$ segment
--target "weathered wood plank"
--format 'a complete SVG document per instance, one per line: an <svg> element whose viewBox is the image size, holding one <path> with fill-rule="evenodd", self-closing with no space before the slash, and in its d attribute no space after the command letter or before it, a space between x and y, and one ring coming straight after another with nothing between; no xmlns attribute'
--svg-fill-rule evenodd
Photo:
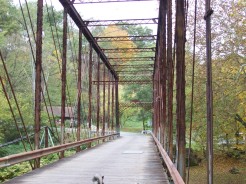
<svg viewBox="0 0 246 184"><path fill-rule="evenodd" d="M18 183L46 184L52 183L65 184L87 184L92 183L92 177L96 174L104 175L104 184L164 184L169 183L166 175L161 164L161 161L154 145L151 137L137 134L123 134L121 138L95 147L77 154L68 158L63 159L55 163L33 171L20 177L17 177L5 183L10 184Z"/></svg>

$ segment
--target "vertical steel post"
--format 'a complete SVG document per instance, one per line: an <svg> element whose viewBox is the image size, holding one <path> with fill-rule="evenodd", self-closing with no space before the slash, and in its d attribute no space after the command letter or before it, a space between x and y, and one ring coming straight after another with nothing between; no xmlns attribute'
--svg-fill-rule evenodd
<svg viewBox="0 0 246 184"><path fill-rule="evenodd" d="M154 103L154 111L153 109L154 115L154 134L157 138L158 127L158 123L157 120L158 122L157 118L158 114L157 101L157 72L156 70L154 77L153 86L154 84L154 93L153 91L154 95L153 101Z"/></svg>
<svg viewBox="0 0 246 184"><path fill-rule="evenodd" d="M106 72L106 68L104 64L103 67L103 124L102 131L102 135L105 135L105 119L106 121L105 114L105 104L106 106L105 101L105 91L106 87L105 84Z"/></svg>
<svg viewBox="0 0 246 184"><path fill-rule="evenodd" d="M108 71L108 82L109 80L108 85L108 119L107 117L108 122L108 126L107 127L109 131L110 128L110 119L111 121L110 114L110 86L111 88L110 83L111 79L110 75L110 71Z"/></svg>
<svg viewBox="0 0 246 184"><path fill-rule="evenodd" d="M157 78L158 78L157 89L158 87L157 91L158 97L157 95L158 111L158 137L159 141L163 143L163 125L161 121L162 117L162 103L161 88L161 71L160 73L161 66L160 57L158 61L159 62Z"/></svg>
<svg viewBox="0 0 246 184"><path fill-rule="evenodd" d="M206 13L204 17L206 21L206 53L207 73L207 83L206 87L207 107L207 158L208 162L207 167L207 175L208 179L206 183L211 184L213 183L213 99L212 80L212 70L211 51L211 16L213 12L213 11L210 6L210 0L206 0L206 8L205 6Z"/></svg>
<svg viewBox="0 0 246 184"><path fill-rule="evenodd" d="M161 129L161 142L163 145L165 150L166 148L166 137L167 139L166 132L167 122L166 103L167 105L166 98L166 81L167 77L166 50L166 22L167 4L167 0L162 0L164 1L160 1L159 16L159 29L158 51L159 59L160 65L159 63L160 77L160 87L161 105L161 113L160 111L161 117L161 123L160 121Z"/></svg>
<svg viewBox="0 0 246 184"><path fill-rule="evenodd" d="M120 133L120 128L119 113L119 98L118 83L118 78L114 79L116 80L115 83L115 98L116 106L115 108L116 112L115 110L116 116L116 132L119 133Z"/></svg>
<svg viewBox="0 0 246 184"><path fill-rule="evenodd" d="M81 74L82 70L81 68L82 66L82 30L80 27L79 32L79 46L78 50L79 48L78 55L78 78L77 89L78 93L77 110L77 141L81 140L80 139L80 135L81 121L81 98L82 82ZM79 145L76 149L77 153L78 152L80 151L80 147Z"/></svg>
<svg viewBox="0 0 246 184"><path fill-rule="evenodd" d="M92 97L92 45L90 42L89 55L89 86L88 93L89 101L89 105L88 120L89 129L91 132L91 122L92 114L91 116L92 106L92 101L91 103Z"/></svg>
<svg viewBox="0 0 246 184"><path fill-rule="evenodd" d="M64 10L63 19L63 45L62 62L62 91L61 108L61 142L59 143L64 144L65 142L64 138L65 124L65 117L66 99L66 72L67 54L67 9L65 6ZM65 157L64 156L64 151L62 151L60 157L61 158Z"/></svg>
<svg viewBox="0 0 246 184"><path fill-rule="evenodd" d="M167 50L166 47L167 43L166 38L166 23L167 5L167 0L164 0L163 3L163 13L161 13L163 17L163 51L162 49L163 55L161 72L162 76L162 108L163 124L163 140L164 148L166 151L167 147L167 52L166 54Z"/></svg>
<svg viewBox="0 0 246 184"><path fill-rule="evenodd" d="M185 171L186 165L185 158L186 160L185 145L185 19L184 4L184 0L177 0L176 18L177 30L177 45L176 56L177 60L176 69L176 80L177 90L176 94L177 108L177 132L178 138L177 143L178 147L177 164L177 168L180 174L184 181L185 181L185 177L186 173Z"/></svg>
<svg viewBox="0 0 246 184"><path fill-rule="evenodd" d="M37 7L37 31L36 50L36 60L35 67L36 71L35 84L35 133L34 138L35 150L37 150L41 147L39 147L40 138L40 134L41 114L41 80L42 60L42 41L43 21L43 0L38 0ZM39 168L40 166L40 158L37 158L35 162L34 161L34 166L35 168Z"/></svg>
<svg viewBox="0 0 246 184"><path fill-rule="evenodd" d="M153 82L152 85L152 91L153 89L152 94L152 110L153 108L152 113L152 131L156 137L155 132L155 77L154 76L156 75L153 75L152 82Z"/></svg>
<svg viewBox="0 0 246 184"><path fill-rule="evenodd" d="M112 118L111 129L113 132L114 128L114 123L115 117L114 104L114 100L115 96L114 98L115 89L114 91L115 87L115 83L113 81L112 85L112 115L110 116L112 116L111 120ZM112 79L113 80L113 76Z"/></svg>
<svg viewBox="0 0 246 184"><path fill-rule="evenodd" d="M160 74L159 70L160 68L159 55L157 58L157 65L155 74L156 76L155 75L156 79L155 77L156 89L156 96L154 100L155 100L156 106L155 113L156 111L156 128L157 138L160 142L160 135L159 137L160 133L159 131L160 129L160 95L159 97L160 93L159 95L160 89L159 91L160 87Z"/></svg>
<svg viewBox="0 0 246 184"><path fill-rule="evenodd" d="M164 126L162 119L163 121L162 112L162 84L161 82L162 80L161 70L162 66L161 60L159 57L158 62L159 62L158 77L158 99L157 97L158 101L158 125L159 137L158 137L160 142L161 142L162 145L164 145L164 139L163 141L164 135L163 129L164 130L163 124Z"/></svg>
<svg viewBox="0 0 246 184"><path fill-rule="evenodd" d="M168 91L167 90L168 96L168 113L167 117L168 121L168 151L170 159L173 160L173 69L172 50L172 1L168 1L167 10L167 65Z"/></svg>
<svg viewBox="0 0 246 184"><path fill-rule="evenodd" d="M100 81L99 83L100 79L100 57L98 54L98 58L97 61L98 59L97 72L97 135L99 135L99 130L100 114Z"/></svg>

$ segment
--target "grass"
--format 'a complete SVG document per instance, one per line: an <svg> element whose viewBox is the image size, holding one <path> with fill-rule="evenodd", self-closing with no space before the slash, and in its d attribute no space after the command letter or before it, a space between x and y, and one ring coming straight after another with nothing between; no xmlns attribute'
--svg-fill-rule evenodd
<svg viewBox="0 0 246 184"><path fill-rule="evenodd" d="M224 155L215 155L214 160L214 183L217 184L242 184L246 183L246 161L244 157L244 159L240 159L230 158ZM206 162L202 162L199 166L195 166L190 168L190 184L198 184L196 183L202 184L206 184L207 182L207 175ZM234 167L239 170L240 174L233 174L228 171Z"/></svg>
<svg viewBox="0 0 246 184"><path fill-rule="evenodd" d="M126 121L123 125L122 123L121 130L121 131L126 132L133 132L137 133L136 132L140 133L143 129L143 125L141 121Z"/></svg>

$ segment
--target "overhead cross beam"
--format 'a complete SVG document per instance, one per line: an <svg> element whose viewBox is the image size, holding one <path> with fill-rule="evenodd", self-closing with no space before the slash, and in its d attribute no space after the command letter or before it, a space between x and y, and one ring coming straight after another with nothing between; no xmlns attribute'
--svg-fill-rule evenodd
<svg viewBox="0 0 246 184"><path fill-rule="evenodd" d="M72 0L71 3L74 4L85 4L100 3L109 3L124 2L134 2L149 1L154 1L152 0Z"/></svg>
<svg viewBox="0 0 246 184"><path fill-rule="evenodd" d="M119 85L130 84L152 84L152 80L120 80L122 81L118 81ZM105 83L116 83L116 81L92 81L94 85L97 85L99 82L99 85L103 85Z"/></svg>
<svg viewBox="0 0 246 184"><path fill-rule="evenodd" d="M101 50L107 53L127 53L132 52L130 53L134 52L132 53L145 52L154 52L156 51L155 47L151 47L153 48L121 48L107 49L103 49Z"/></svg>
<svg viewBox="0 0 246 184"><path fill-rule="evenodd" d="M153 64L141 64L137 65L111 65L115 68L146 68L144 69L149 68L153 68Z"/></svg>
<svg viewBox="0 0 246 184"><path fill-rule="evenodd" d="M145 36L125 36L109 37L94 37L97 42L104 42L119 41L149 41L156 40L156 35L149 35Z"/></svg>
<svg viewBox="0 0 246 184"><path fill-rule="evenodd" d="M123 76L119 76L119 81L111 80L100 80L92 81L92 82L95 86L96 84L103 85L105 83L114 83L118 82L120 85L125 84L152 84L153 80L152 81L152 76L140 75L127 75Z"/></svg>
<svg viewBox="0 0 246 184"><path fill-rule="evenodd" d="M153 72L153 70L141 70L129 71L121 70L119 71L115 71L118 73L135 73L133 74L138 73L142 73Z"/></svg>
<svg viewBox="0 0 246 184"><path fill-rule="evenodd" d="M153 78L152 77L154 76L150 75L126 75L124 76L120 76L119 78L119 82L124 81L134 81L132 80L137 81L152 81Z"/></svg>
<svg viewBox="0 0 246 184"><path fill-rule="evenodd" d="M85 24L88 26L101 26L118 25L132 25L149 24L158 24L158 18L149 18L147 19L129 19L113 20L99 20L85 21Z"/></svg>
<svg viewBox="0 0 246 184"><path fill-rule="evenodd" d="M93 48L98 55L99 55L101 59L105 64L106 66L110 71L116 80L118 77L116 73L111 65L108 60L104 53L101 49L99 45L97 43L90 31L86 26L84 21L83 21L81 17L75 8L70 0L59 0L63 7L68 9L68 13L78 27L78 28L82 28L84 36L85 36L87 40L91 43Z"/></svg>
<svg viewBox="0 0 246 184"><path fill-rule="evenodd" d="M111 61L154 61L155 59L155 57L123 57L119 58L107 58Z"/></svg>

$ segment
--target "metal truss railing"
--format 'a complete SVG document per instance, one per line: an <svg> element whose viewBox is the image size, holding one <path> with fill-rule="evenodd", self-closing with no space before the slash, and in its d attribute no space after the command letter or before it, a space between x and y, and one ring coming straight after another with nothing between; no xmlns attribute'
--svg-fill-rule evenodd
<svg viewBox="0 0 246 184"><path fill-rule="evenodd" d="M172 182L175 184L185 184L185 183L179 173L174 164L169 157L167 153L164 149L159 141L154 135L155 134L151 133L152 136L158 149L160 154L164 161L165 165L167 168L168 172L172 179Z"/></svg>
<svg viewBox="0 0 246 184"><path fill-rule="evenodd" d="M26 161L32 160L38 158L40 158L47 155L60 152L63 151L80 146L84 144L92 143L92 142L100 140L104 140L107 138L114 137L119 135L118 133L114 133L109 135L92 138L79 141L65 144L60 145L52 147L36 150L18 154L16 154L0 158L0 168L5 167L19 163Z"/></svg>

